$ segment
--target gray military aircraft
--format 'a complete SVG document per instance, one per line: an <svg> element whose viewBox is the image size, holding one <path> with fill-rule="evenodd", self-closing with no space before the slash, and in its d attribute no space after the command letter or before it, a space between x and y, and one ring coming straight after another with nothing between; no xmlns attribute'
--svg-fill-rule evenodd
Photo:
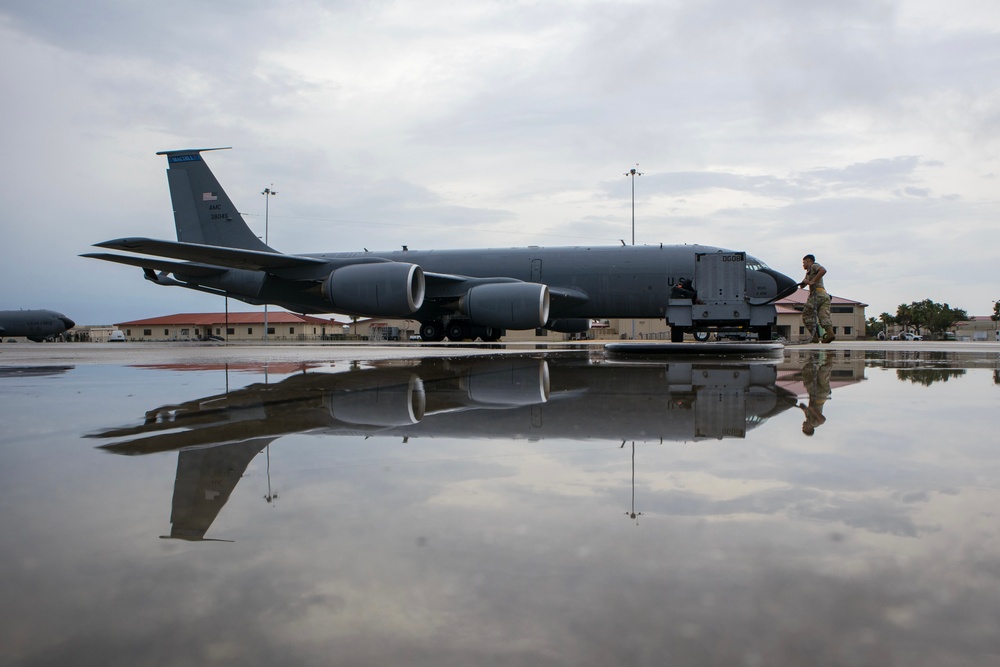
<svg viewBox="0 0 1000 667"><path fill-rule="evenodd" d="M75 326L75 322L64 315L53 310L39 309L29 310L10 310L0 311L0 339L7 337L26 337L30 340L38 342L45 340L50 340Z"/></svg>
<svg viewBox="0 0 1000 667"><path fill-rule="evenodd" d="M146 257L91 252L83 256L140 267L149 281L232 297L251 304L274 304L298 313L329 313L419 320L422 339L431 341L475 339L496 340L508 330L543 329L568 333L588 331L592 319L624 318L667 319L673 341L681 341L686 331L705 339L709 330L750 331L768 340L776 317L775 301L797 290L797 282L743 252L699 245L680 245L541 247L491 249L370 251L288 255L279 252L262 242L250 229L202 157L202 152L221 149L189 149L159 152L168 159L167 175L174 212L177 241L130 237L97 243L98 247L150 256Z"/></svg>

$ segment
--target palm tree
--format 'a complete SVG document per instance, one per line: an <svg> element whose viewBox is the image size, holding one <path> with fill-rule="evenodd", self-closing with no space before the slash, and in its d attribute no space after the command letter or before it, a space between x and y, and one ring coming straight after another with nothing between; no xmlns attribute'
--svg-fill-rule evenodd
<svg viewBox="0 0 1000 667"><path fill-rule="evenodd" d="M883 325L882 330L886 339L889 339L888 327L895 323L896 319L891 315L887 312L881 312L880 319Z"/></svg>
<svg viewBox="0 0 1000 667"><path fill-rule="evenodd" d="M897 308L897 312L895 318L895 323L900 325L905 332L913 320L913 310L911 305L901 304Z"/></svg>

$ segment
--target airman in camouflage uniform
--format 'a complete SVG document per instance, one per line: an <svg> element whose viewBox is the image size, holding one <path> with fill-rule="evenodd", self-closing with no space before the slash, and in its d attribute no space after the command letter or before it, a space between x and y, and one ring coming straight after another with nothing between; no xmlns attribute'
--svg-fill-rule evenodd
<svg viewBox="0 0 1000 667"><path fill-rule="evenodd" d="M816 321L818 317L819 326L824 330L822 342L829 343L835 340L831 318L831 299L823 284L823 278L827 270L816 262L814 255L808 254L803 259L803 268L807 271L804 280L798 284L801 288L807 287L811 290L809 297L806 301L802 314L802 320L805 325L806 329L813 332L812 343L820 342L819 332L816 328Z"/></svg>

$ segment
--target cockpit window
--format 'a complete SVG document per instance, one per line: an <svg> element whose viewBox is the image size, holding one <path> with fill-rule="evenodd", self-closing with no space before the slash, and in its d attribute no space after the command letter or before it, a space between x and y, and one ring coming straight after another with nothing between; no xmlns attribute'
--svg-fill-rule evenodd
<svg viewBox="0 0 1000 667"><path fill-rule="evenodd" d="M764 263L758 259L749 255L746 255L746 265L747 269L758 271L770 268Z"/></svg>

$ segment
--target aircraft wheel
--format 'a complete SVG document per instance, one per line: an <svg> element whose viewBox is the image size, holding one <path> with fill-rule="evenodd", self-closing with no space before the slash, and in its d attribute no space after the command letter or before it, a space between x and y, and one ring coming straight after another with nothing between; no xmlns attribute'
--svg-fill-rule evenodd
<svg viewBox="0 0 1000 667"><path fill-rule="evenodd" d="M468 323L463 321L452 321L447 328L447 336L449 340L457 342L464 340L470 337L470 327Z"/></svg>
<svg viewBox="0 0 1000 667"><path fill-rule="evenodd" d="M707 342L710 336L709 332L705 331L694 331L693 335L696 341L701 342Z"/></svg>
<svg viewBox="0 0 1000 667"><path fill-rule="evenodd" d="M429 322L421 323L420 332L421 337L424 341L435 342L443 341L444 336L444 329L442 323L439 321L433 321Z"/></svg>

